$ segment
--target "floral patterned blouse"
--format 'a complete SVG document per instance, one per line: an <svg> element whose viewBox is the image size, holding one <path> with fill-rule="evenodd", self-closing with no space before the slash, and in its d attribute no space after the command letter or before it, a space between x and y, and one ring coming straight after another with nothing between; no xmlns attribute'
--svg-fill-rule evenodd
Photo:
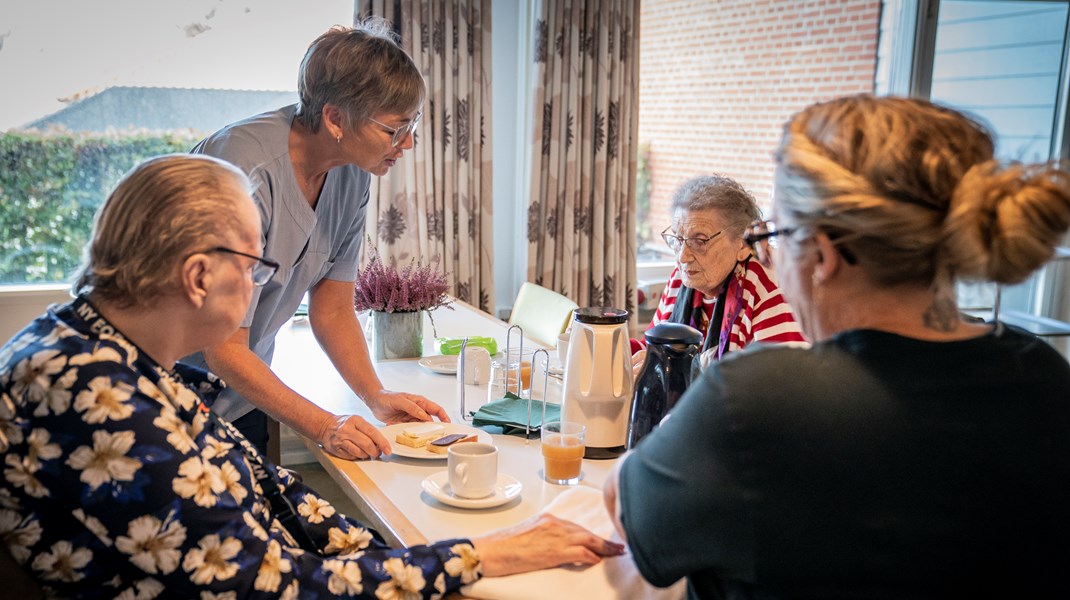
<svg viewBox="0 0 1070 600"><path fill-rule="evenodd" d="M470 541L461 539L402 549L389 549L367 529L337 513L333 507L285 470L274 466L280 490L296 509L298 519L321 554L302 550L273 514L255 474L256 452L229 423L209 416L202 398L211 399L224 385L210 374L181 365L169 373L125 339L82 297L65 306L51 308L0 349L0 451L5 457L0 484L0 538L16 561L50 594L67 597L148 598L373 597L377 599L439 597L481 577L481 563Z"/></svg>

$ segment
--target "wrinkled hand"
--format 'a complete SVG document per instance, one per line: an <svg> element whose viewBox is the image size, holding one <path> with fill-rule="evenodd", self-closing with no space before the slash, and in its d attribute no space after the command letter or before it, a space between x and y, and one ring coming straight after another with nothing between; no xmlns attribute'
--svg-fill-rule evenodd
<svg viewBox="0 0 1070 600"><path fill-rule="evenodd" d="M644 363L647 353L647 349L642 349L633 354L631 359L632 361L632 371L633 383L636 381Z"/></svg>
<svg viewBox="0 0 1070 600"><path fill-rule="evenodd" d="M716 356L717 348L710 348L699 355L700 370L705 370L711 364L716 361Z"/></svg>
<svg viewBox="0 0 1070 600"><path fill-rule="evenodd" d="M600 562L602 557L620 556L624 553L625 546L604 539L576 524L548 514L543 514L509 529L493 532L482 537L473 539L473 543L481 558L484 576L490 577L514 574L572 564L592 565Z"/></svg>
<svg viewBox="0 0 1070 600"><path fill-rule="evenodd" d="M614 526L619 536L626 542L627 538L623 525L620 513L621 507L619 493L619 483L620 473L626 458L630 455L632 450L627 453L616 461L609 474L605 480L603 490L603 498L607 511Z"/></svg>
<svg viewBox="0 0 1070 600"><path fill-rule="evenodd" d="M410 422L430 421L436 417L443 422L450 422L449 416L442 407L424 397L419 395L387 390L380 390L375 393L367 395L364 400L376 418L387 424Z"/></svg>
<svg viewBox="0 0 1070 600"><path fill-rule="evenodd" d="M360 460L377 457L384 453L390 455L391 447L389 442L376 427L358 415L342 415L327 423L320 435L318 441L327 452L337 457L347 460Z"/></svg>

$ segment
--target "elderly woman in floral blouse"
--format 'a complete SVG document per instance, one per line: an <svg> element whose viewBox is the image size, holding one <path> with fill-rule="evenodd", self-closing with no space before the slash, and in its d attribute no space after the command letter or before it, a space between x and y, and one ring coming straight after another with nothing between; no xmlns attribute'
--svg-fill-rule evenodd
<svg viewBox="0 0 1070 600"><path fill-rule="evenodd" d="M266 284L279 265L259 255L260 223L245 174L220 160L201 156L177 155L151 159L130 172L102 207L72 303L51 308L0 349L0 447L5 465L0 485L0 538L12 558L49 594L67 597L199 597L438 597L478 578L575 563L594 563L623 549L569 522L545 518L472 540L457 539L403 549L389 549L369 530L337 513L329 504L282 469L270 464L230 425L205 407L224 384L209 374L176 363L178 358L225 338L238 328L254 286Z"/></svg>

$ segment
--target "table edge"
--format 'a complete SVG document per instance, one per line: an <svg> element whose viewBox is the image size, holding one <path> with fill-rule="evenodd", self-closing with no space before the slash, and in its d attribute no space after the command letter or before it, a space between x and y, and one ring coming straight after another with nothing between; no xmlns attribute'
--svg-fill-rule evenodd
<svg viewBox="0 0 1070 600"><path fill-rule="evenodd" d="M339 485L340 489L356 506L364 518L370 522L364 524L378 531L392 547L405 547L427 544L427 540L404 514L368 476L361 467L358 461L353 461L352 473L343 471L335 462L335 458L325 452L322 447L301 435L302 441L320 464L334 481L347 481L350 485Z"/></svg>

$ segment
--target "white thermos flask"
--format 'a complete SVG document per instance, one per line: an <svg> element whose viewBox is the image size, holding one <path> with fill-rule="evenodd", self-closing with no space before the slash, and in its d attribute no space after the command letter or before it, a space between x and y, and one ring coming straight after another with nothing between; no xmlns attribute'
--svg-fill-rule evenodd
<svg viewBox="0 0 1070 600"><path fill-rule="evenodd" d="M627 327L628 311L607 307L585 307L575 310L564 370L562 405L562 420L582 423L587 428L585 458L614 458L624 452L633 397L632 388L630 345Z"/></svg>

